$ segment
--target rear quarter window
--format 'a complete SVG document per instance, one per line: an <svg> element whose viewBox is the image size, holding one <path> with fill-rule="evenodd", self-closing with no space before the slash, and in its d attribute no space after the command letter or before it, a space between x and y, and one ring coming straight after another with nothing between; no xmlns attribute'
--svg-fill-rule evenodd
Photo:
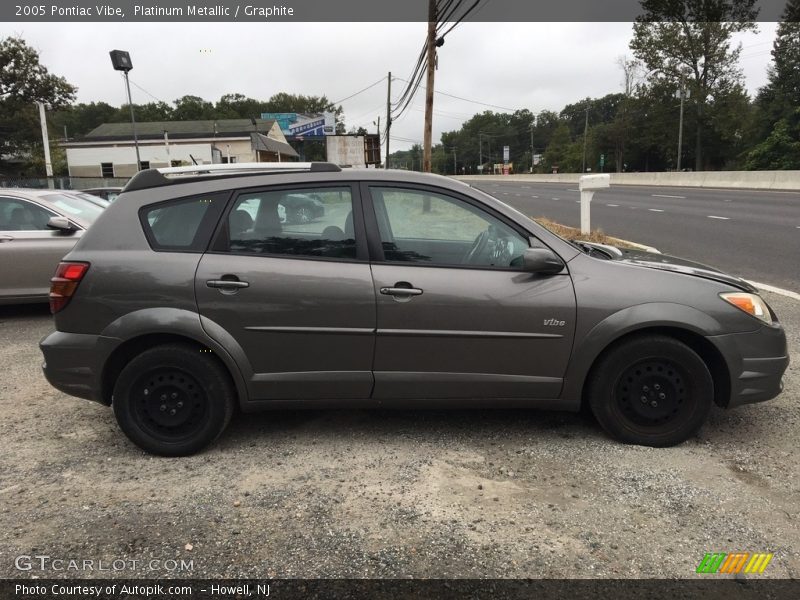
<svg viewBox="0 0 800 600"><path fill-rule="evenodd" d="M139 212L140 221L150 246L157 251L203 252L208 245L212 233L223 209L228 194L213 194L172 200L142 207Z"/></svg>

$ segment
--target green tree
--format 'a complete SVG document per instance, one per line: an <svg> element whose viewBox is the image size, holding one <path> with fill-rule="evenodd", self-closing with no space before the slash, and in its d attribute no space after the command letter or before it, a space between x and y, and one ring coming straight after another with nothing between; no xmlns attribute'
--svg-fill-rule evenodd
<svg viewBox="0 0 800 600"><path fill-rule="evenodd" d="M76 89L63 78L50 73L39 61L39 54L19 37L0 38L0 168L4 156L13 155L27 157L34 157L42 154L41 141L36 102L42 102L53 108L60 108L73 101Z"/></svg>
<svg viewBox="0 0 800 600"><path fill-rule="evenodd" d="M677 88L684 80L690 91L695 114L695 168L700 171L705 165L703 158L704 141L703 136L708 104L741 82L742 76L738 66L741 44L733 49L731 39L734 33L757 29L755 22L758 12L754 7L756 0L640 0L645 13L635 23L630 48L647 69L658 72L659 76L671 82Z"/></svg>
<svg viewBox="0 0 800 600"><path fill-rule="evenodd" d="M172 118L179 121L190 120L202 120L213 119L216 117L213 104L197 96L190 95L186 95L174 101L175 107Z"/></svg>
<svg viewBox="0 0 800 600"><path fill-rule="evenodd" d="M785 166L769 168L800 169L800 162L768 159L765 153L768 148L774 149L784 144L789 140L800 141L800 113L796 110L800 103L800 0L789 0L777 29L777 33L772 52L774 62L769 71L768 84L760 90L756 101L757 113L756 137L767 140L753 149L753 153L747 159L748 168L760 168L755 165L774 164L781 164Z"/></svg>
<svg viewBox="0 0 800 600"><path fill-rule="evenodd" d="M786 170L797 169L800 164L800 142L797 138L796 132L792 131L787 120L782 119L776 123L768 138L756 146L748 155L745 168L751 170Z"/></svg>
<svg viewBox="0 0 800 600"><path fill-rule="evenodd" d="M221 119L252 118L260 118L261 113L269 112L269 103L267 102L247 97L240 93L224 94L216 104L215 109L216 118Z"/></svg>

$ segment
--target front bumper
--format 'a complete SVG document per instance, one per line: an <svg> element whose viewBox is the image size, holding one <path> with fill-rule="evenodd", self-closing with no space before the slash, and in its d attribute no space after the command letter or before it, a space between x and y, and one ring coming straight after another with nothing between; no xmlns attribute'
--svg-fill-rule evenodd
<svg viewBox="0 0 800 600"><path fill-rule="evenodd" d="M115 340L96 335L70 333L55 331L42 339L39 344L44 357L42 367L45 378L56 389L70 395L106 404L102 391L102 367L110 346Z"/></svg>
<svg viewBox="0 0 800 600"><path fill-rule="evenodd" d="M730 376L730 396L726 407L730 408L742 405L770 400L780 394L783 388L782 377L789 364L788 348L784 330L779 324L763 326L753 332L714 336L708 338L721 352L727 364Z"/></svg>

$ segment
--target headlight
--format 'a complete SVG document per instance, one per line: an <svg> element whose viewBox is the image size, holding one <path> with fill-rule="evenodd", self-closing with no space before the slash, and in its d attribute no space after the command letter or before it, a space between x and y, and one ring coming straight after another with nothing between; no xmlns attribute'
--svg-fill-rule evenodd
<svg viewBox="0 0 800 600"><path fill-rule="evenodd" d="M766 303L759 295L742 292L735 292L733 293L723 293L719 296L729 303L752 316L769 324L772 320L771 313Z"/></svg>

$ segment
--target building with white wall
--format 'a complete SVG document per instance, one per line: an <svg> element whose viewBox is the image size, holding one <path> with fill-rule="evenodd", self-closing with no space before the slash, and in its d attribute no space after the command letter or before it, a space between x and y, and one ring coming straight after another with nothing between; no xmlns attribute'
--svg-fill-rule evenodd
<svg viewBox="0 0 800 600"><path fill-rule="evenodd" d="M136 128L142 169L185 165L235 162L275 162L296 160L299 154L289 145L276 120L229 119L225 120L171 121L137 123ZM137 172L136 154L131 123L107 123L99 126L80 140L62 144L65 149L70 177L130 177Z"/></svg>

